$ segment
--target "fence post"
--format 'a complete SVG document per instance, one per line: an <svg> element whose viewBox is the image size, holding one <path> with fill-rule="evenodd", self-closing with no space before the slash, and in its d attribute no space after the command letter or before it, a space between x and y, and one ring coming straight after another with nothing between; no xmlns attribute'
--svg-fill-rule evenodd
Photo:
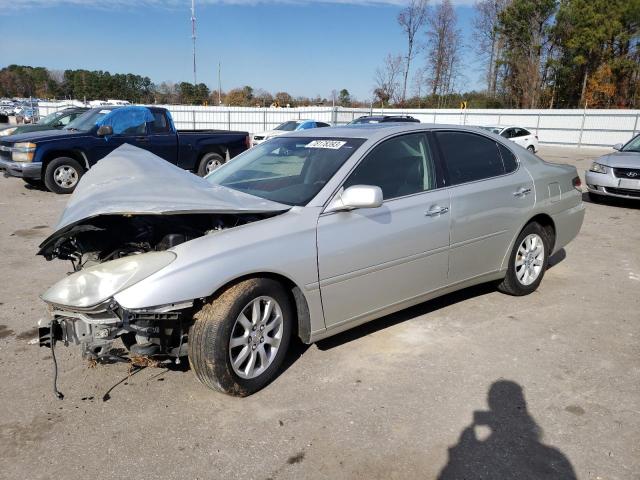
<svg viewBox="0 0 640 480"><path fill-rule="evenodd" d="M337 119L338 107L333 107L332 110L332 117L331 121L333 127L337 126Z"/></svg>
<svg viewBox="0 0 640 480"><path fill-rule="evenodd" d="M265 110L263 110L263 130L266 131L267 129L267 111Z"/></svg>
<svg viewBox="0 0 640 480"><path fill-rule="evenodd" d="M582 119L579 136L578 145L577 145L579 149L581 147L583 134L585 121L586 115L586 109L587 108L583 109L583 114Z"/></svg>
<svg viewBox="0 0 640 480"><path fill-rule="evenodd" d="M539 126L540 124L541 114L539 111L538 115L536 127L536 136L540 135L539 134Z"/></svg>
<svg viewBox="0 0 640 480"><path fill-rule="evenodd" d="M227 123L228 129L230 132L231 128L231 111L229 108L227 111Z"/></svg>
<svg viewBox="0 0 640 480"><path fill-rule="evenodd" d="M500 126L501 124L501 114L498 114L498 120L497 125Z"/></svg>
<svg viewBox="0 0 640 480"><path fill-rule="evenodd" d="M635 137L636 131L637 131L638 123L639 118L640 114L636 114L635 122L634 124L632 137Z"/></svg>
<svg viewBox="0 0 640 480"><path fill-rule="evenodd" d="M433 117L433 123L436 124L437 111L434 108Z"/></svg>
<svg viewBox="0 0 640 480"><path fill-rule="evenodd" d="M196 130L196 114L195 110L192 110L192 129L195 130Z"/></svg>

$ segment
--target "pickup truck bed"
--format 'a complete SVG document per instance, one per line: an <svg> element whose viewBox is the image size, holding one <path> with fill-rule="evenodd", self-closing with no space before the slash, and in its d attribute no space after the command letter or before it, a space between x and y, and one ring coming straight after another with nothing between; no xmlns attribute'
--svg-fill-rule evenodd
<svg viewBox="0 0 640 480"><path fill-rule="evenodd" d="M176 130L169 112L165 108L153 107L128 106L124 107L100 107L89 110L68 125L66 129L6 136L0 143L0 170L4 170L6 176L21 177L30 185L44 184L48 189L57 193L69 193L73 191L83 173L116 148L126 143L150 151L160 157L184 169L203 175L249 148L250 138L247 132L216 130Z"/></svg>

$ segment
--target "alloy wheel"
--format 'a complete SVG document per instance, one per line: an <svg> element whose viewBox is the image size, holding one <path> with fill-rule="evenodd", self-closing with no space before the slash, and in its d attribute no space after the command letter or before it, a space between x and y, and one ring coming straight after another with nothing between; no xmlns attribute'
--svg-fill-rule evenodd
<svg viewBox="0 0 640 480"><path fill-rule="evenodd" d="M258 377L269 367L275 358L282 338L284 328L282 311L280 306L276 300L268 296L261 296L253 300L242 309L233 326L229 343L229 356L233 370L238 376L244 379L250 379Z"/></svg>
<svg viewBox="0 0 640 480"><path fill-rule="evenodd" d="M516 277L521 284L527 286L535 282L542 270L544 261L545 249L542 238L536 234L530 234L524 238L518 249L515 258L515 269Z"/></svg>
<svg viewBox="0 0 640 480"><path fill-rule="evenodd" d="M79 175L75 168L71 166L67 165L60 165L54 170L53 177L56 184L62 188L69 189L74 187L77 183L79 179Z"/></svg>

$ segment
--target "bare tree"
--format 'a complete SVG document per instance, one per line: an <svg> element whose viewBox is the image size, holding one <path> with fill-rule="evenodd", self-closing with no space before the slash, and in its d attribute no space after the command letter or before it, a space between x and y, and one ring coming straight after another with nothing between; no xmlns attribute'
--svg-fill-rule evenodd
<svg viewBox="0 0 640 480"><path fill-rule="evenodd" d="M402 56L389 54L385 58L383 66L376 69L374 80L375 84L374 95L383 103L398 102L399 77L402 73L403 67L403 61Z"/></svg>
<svg viewBox="0 0 640 480"><path fill-rule="evenodd" d="M444 0L434 8L433 16L429 16L427 36L427 63L429 70L429 81L432 95L445 95L449 93L455 84L456 78L459 71L458 65L461 56L460 51L462 47L462 38L461 33L457 26L457 17L450 0Z"/></svg>
<svg viewBox="0 0 640 480"><path fill-rule="evenodd" d="M407 52L405 59L402 91L401 94L401 101L404 102L406 98L407 82L411 63L417 52L415 45L415 37L426 24L428 15L428 0L410 0L409 5L402 9L397 18L399 24L407 38Z"/></svg>
<svg viewBox="0 0 640 480"><path fill-rule="evenodd" d="M496 93L496 89L498 73L498 65L500 57L500 53L503 47L503 42L498 29L500 12L506 7L508 0L480 0L475 3L475 8L476 12L473 21L473 37L475 48L480 57L486 61L486 73L487 93L493 97Z"/></svg>

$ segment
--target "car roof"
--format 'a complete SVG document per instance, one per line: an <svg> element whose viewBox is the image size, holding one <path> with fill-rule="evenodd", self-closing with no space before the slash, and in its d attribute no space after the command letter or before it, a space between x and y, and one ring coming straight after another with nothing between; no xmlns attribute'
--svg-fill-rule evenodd
<svg viewBox="0 0 640 480"><path fill-rule="evenodd" d="M487 136L486 131L474 126L466 126L446 124L402 123L393 123L366 124L354 124L346 126L334 127L329 128L304 130L292 132L282 135L284 137L349 138L362 138L375 141L382 139L395 134L404 133L410 133L416 131L440 130L442 129L473 132L480 133Z"/></svg>

